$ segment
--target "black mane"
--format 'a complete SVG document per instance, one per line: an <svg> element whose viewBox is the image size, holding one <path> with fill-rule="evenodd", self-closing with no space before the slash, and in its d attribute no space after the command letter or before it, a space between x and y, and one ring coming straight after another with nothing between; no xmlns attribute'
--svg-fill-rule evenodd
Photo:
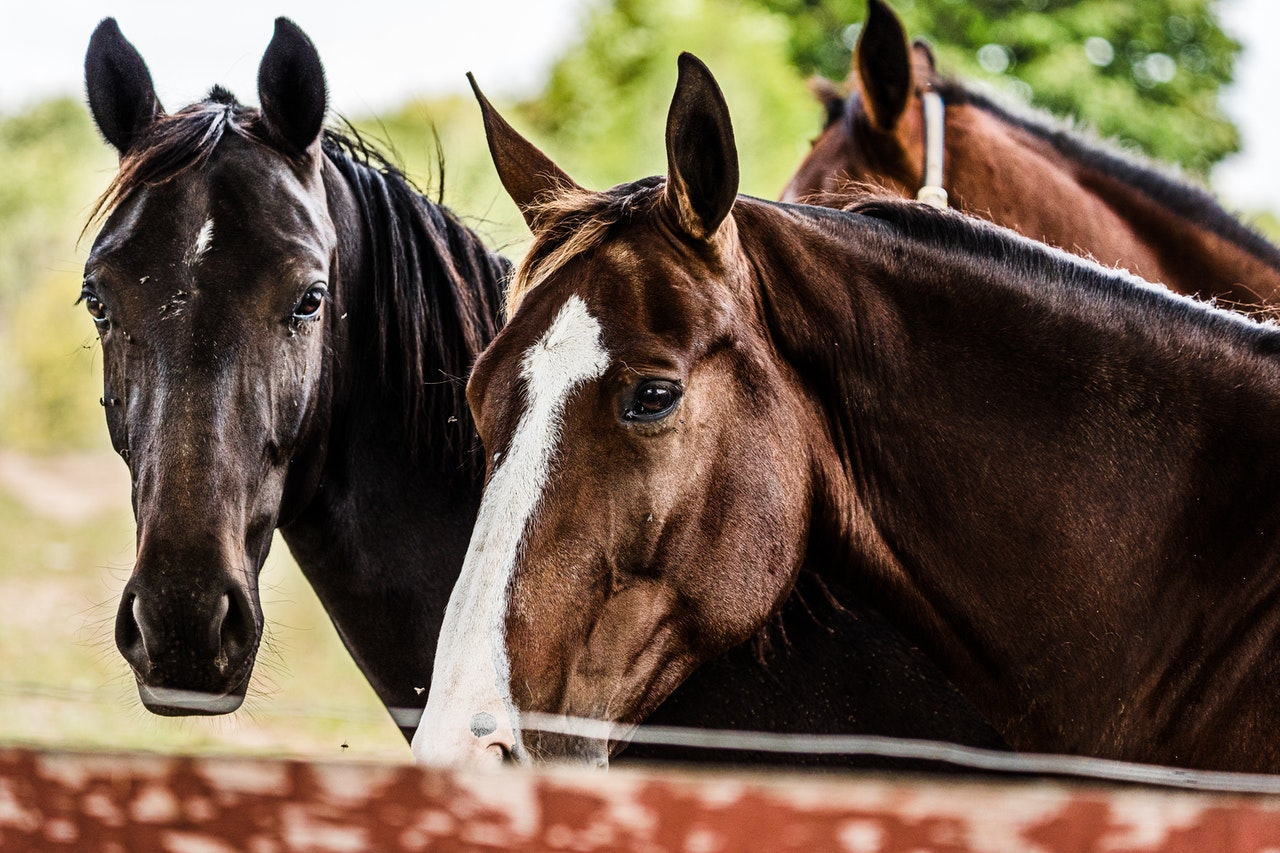
<svg viewBox="0 0 1280 853"><path fill-rule="evenodd" d="M1074 292L1085 291L1106 299L1142 303L1144 308L1156 312L1152 323L1160 325L1159 313L1171 320L1174 315L1196 327L1225 335L1228 340L1273 351L1280 347L1280 334L1273 324L1258 322L1236 312L1216 309L1209 303L1175 293L1165 287L1044 245L986 221L913 201L874 195L854 202L837 212L808 207L798 208L819 219L826 214L845 216L851 214L872 219L891 227L897 236L947 254L950 258L966 258L988 266L995 264L1029 286L1030 292L1047 293L1056 285Z"/></svg>
<svg viewBox="0 0 1280 853"><path fill-rule="evenodd" d="M1140 160L1111 151L1085 134L1029 116L1016 114L987 97L968 88L955 79L944 79L933 85L947 105L970 105L991 114L1000 120L1045 141L1063 156L1114 178L1143 193L1166 208L1240 247L1269 265L1280 267L1280 249L1253 229L1242 223L1222 206L1210 193Z"/></svg>
<svg viewBox="0 0 1280 853"><path fill-rule="evenodd" d="M1222 206L1214 196L1205 190L1176 177L1150 163L1112 151L1088 136L1063 125L1011 111L953 78L942 78L932 83L932 88L951 106L969 105L988 113L1005 123L1028 133L1046 142L1061 155L1114 178L1139 191L1176 214L1194 222L1248 252L1269 265L1280 267L1280 249L1257 231L1244 224ZM843 121L850 136L856 135L854 121L860 113L861 94L856 90L843 99L825 101L827 112L824 129L839 121Z"/></svg>
<svg viewBox="0 0 1280 853"><path fill-rule="evenodd" d="M323 146L327 159L336 166L355 196L370 245L372 298L348 304L355 357L372 361L361 374L374 370L407 402L407 432L445 451L441 475L464 469L470 475L482 461L471 451L473 430L465 395L465 380L477 355L498 331L504 286L511 264L490 250L448 210L422 196L393 165L356 134L326 130Z"/></svg>
<svg viewBox="0 0 1280 853"><path fill-rule="evenodd" d="M354 390L359 400L385 393L403 401L406 433L411 445L433 447L432 462L442 474L476 474L470 415L465 398L465 379L477 354L497 332L504 285L511 263L491 251L447 209L423 196L394 164L349 125L346 130L324 129L322 152L351 188L365 232L370 293L363 298L352 298L357 282L343 281L344 303L357 375L377 377L376 387L357 381ZM117 176L95 207L89 224L104 217L144 186L162 184L207 161L227 132L277 151L257 109L239 104L227 90L215 86L207 99L157 119L122 160Z"/></svg>

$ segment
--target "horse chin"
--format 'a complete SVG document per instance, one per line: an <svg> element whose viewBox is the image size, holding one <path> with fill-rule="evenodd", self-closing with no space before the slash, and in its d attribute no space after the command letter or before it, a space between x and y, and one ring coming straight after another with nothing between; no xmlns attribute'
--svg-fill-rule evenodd
<svg viewBox="0 0 1280 853"><path fill-rule="evenodd" d="M563 734L541 733L527 743L526 752L538 764L549 763L604 769L608 768L611 754L610 742L605 739Z"/></svg>
<svg viewBox="0 0 1280 853"><path fill-rule="evenodd" d="M148 711L159 716L211 716L229 714L239 709L245 700L248 683L247 674L237 687L221 693L157 686L146 685L139 681L137 687L141 701Z"/></svg>

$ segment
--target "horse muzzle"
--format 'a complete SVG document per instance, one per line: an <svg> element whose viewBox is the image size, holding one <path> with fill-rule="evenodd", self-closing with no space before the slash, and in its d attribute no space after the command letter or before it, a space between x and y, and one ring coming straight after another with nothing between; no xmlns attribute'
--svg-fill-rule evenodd
<svg viewBox="0 0 1280 853"><path fill-rule="evenodd" d="M116 619L115 638L119 650L134 672L142 704L153 713L166 716L226 714L239 708L245 697L260 637L260 618L246 591L233 582L211 592L174 586L144 584L137 574L126 587Z"/></svg>

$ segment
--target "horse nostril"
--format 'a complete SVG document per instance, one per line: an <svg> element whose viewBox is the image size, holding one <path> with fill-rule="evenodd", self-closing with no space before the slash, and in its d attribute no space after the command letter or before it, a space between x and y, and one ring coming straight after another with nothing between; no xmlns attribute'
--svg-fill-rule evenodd
<svg viewBox="0 0 1280 853"><path fill-rule="evenodd" d="M229 592L224 594L218 603L221 619L215 617L214 625L219 626L220 652L219 657L228 662L234 661L238 662L253 644L253 621L240 596Z"/></svg>
<svg viewBox="0 0 1280 853"><path fill-rule="evenodd" d="M149 665L144 636L141 628L143 617L141 610L141 603L135 594L127 594L122 600L117 616L115 627L115 638L117 647L128 663L137 671L146 671Z"/></svg>
<svg viewBox="0 0 1280 853"><path fill-rule="evenodd" d="M231 606L231 598L229 593L224 593L215 604L215 609L209 623L209 633L207 641L210 647L217 650L221 650L225 642L223 635L227 616Z"/></svg>

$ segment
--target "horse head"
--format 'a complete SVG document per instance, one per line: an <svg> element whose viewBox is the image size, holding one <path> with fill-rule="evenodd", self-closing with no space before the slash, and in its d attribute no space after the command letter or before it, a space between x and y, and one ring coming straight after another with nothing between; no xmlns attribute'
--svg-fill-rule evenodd
<svg viewBox="0 0 1280 853"><path fill-rule="evenodd" d="M668 175L594 194L582 189L481 100L497 171L535 233L535 242L509 293L511 320L477 362L467 392L488 457L488 477L475 534L445 616L426 713L414 739L415 754L425 762L567 759L603 765L616 738L522 731L521 716L531 712L636 724L698 665L750 637L787 596L803 558L813 470L806 440L808 407L769 351L768 335L757 320L750 269L739 248L733 214L738 184L737 157L727 107L714 79L699 61L685 54L667 125Z"/></svg>
<svg viewBox="0 0 1280 853"><path fill-rule="evenodd" d="M902 23L884 0L868 0L868 12L853 55L849 77L843 87L817 77L811 87L825 109L826 123L810 152L784 190L782 200L796 202L820 198L855 185L874 185L901 197L914 197L924 182L925 125L922 95L938 80L933 53L923 40L909 45Z"/></svg>
<svg viewBox="0 0 1280 853"><path fill-rule="evenodd" d="M156 97L148 67L111 18L103 21L92 36L85 63L89 103L98 128L120 154L120 171L102 203L107 215L87 261L81 298L99 334L103 352L106 417L112 441L131 471L138 557L117 612L115 638L149 711L166 715L227 713L242 703L263 632L257 580L275 528L299 510L313 492L326 448L315 425L325 419L332 389L327 362L341 347L336 218L327 201L320 141L327 96L320 60L311 42L292 22L280 18L258 72L261 112L240 106L225 90L215 89L207 100L168 115Z"/></svg>

